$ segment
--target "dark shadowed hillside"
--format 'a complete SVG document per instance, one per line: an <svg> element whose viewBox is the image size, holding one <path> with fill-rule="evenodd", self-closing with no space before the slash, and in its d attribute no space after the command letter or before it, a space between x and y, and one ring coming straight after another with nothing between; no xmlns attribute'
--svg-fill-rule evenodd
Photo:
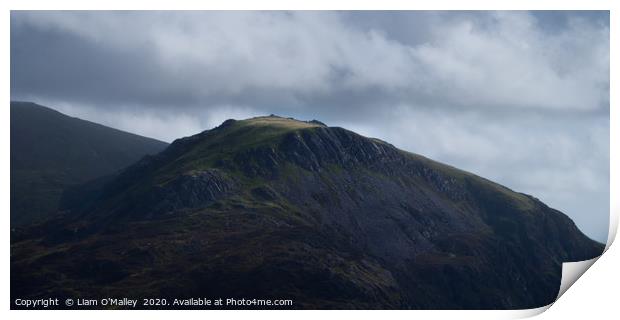
<svg viewBox="0 0 620 320"><path fill-rule="evenodd" d="M11 226L24 225L45 218L57 210L60 197L65 188L96 178L113 173L135 162L147 154L154 154L166 148L166 143L132 134L68 116L48 108L33 103L21 102L11 102L11 136Z"/></svg>
<svg viewBox="0 0 620 320"><path fill-rule="evenodd" d="M43 296L86 297L120 296L181 298L188 297L293 298L295 308L499 309L540 307L553 301L559 289L562 262L588 259L601 254L603 246L584 236L567 216L528 195L518 193L480 177L398 149L385 142L367 138L341 128L328 127L317 121L305 122L276 117L261 117L240 121L228 120L217 128L173 142L165 151L137 162L110 181L95 187L88 187L65 199L66 214L62 219L14 235L11 250L11 294L14 298Z"/></svg>

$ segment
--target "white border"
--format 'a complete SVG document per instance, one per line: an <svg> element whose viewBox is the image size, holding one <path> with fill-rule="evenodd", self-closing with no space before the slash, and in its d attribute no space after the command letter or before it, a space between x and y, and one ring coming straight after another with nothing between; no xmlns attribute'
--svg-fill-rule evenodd
<svg viewBox="0 0 620 320"><path fill-rule="evenodd" d="M9 1L0 2L0 20L3 49L0 54L5 67L0 98L7 104L10 100L10 59L9 42L10 10L49 10L74 9L85 10L108 9L137 10L141 9L160 10L201 9L238 9L341 10L350 9L373 10L400 10L405 9L430 10L611 10L611 58L618 55L618 30L619 6L620 1L608 0L579 1L575 0L523 0L519 1L497 0L436 0L419 3L401 0L363 0L353 1L317 0L305 3L287 0L263 0L211 1L203 3L190 0L178 0L126 1L118 0L96 1L62 0L51 1L37 0ZM25 311L9 311L9 251L10 233L5 231L1 270L3 286L0 295L0 303L5 319L39 319L43 317L53 319L101 319L112 317L123 319L149 318L156 319L169 319L173 317L195 318L216 317L284 319L291 317L314 320L318 317L375 319L382 317L409 319L418 317L424 319L496 319L529 317L545 311L547 307L530 310L506 311L220 311ZM620 266L619 251L609 247L616 235L620 207L618 200L612 196L618 193L618 175L617 164L620 159L617 146L620 141L617 126L619 112L612 106L611 113L610 161L611 165L611 215L609 238L606 249L610 249L593 268L597 274L588 273L551 308L543 317L558 319L562 317L580 315L584 317L607 310L607 315L617 314L618 272ZM4 178L0 188L0 196L2 200L4 231L9 229L9 179L10 174L9 155L9 107L0 108L0 116L3 146L1 158ZM611 105L615 107L618 74L612 58L610 81Z"/></svg>

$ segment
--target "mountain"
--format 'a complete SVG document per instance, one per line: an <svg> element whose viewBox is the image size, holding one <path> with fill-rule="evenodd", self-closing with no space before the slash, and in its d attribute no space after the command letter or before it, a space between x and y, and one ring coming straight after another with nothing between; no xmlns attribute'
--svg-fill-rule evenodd
<svg viewBox="0 0 620 320"><path fill-rule="evenodd" d="M472 174L399 149L387 143L315 121L306 122L271 116L238 121L228 120L218 127L177 141L157 155L145 157L110 180L84 188L65 200L66 214L54 222L11 235L11 297L119 297L195 298L293 299L293 308L348 309L514 309L540 307L553 302L559 290L562 262L590 259L602 253L603 245L586 237L567 216L534 198ZM183 308L169 305L161 308Z"/></svg>
<svg viewBox="0 0 620 320"><path fill-rule="evenodd" d="M11 226L20 226L39 221L56 211L62 192L68 187L83 183L92 179L111 174L137 161L145 155L158 153L166 147L166 143L132 134L68 116L51 109L33 103L23 102L11 102L10 116L11 206Z"/></svg>

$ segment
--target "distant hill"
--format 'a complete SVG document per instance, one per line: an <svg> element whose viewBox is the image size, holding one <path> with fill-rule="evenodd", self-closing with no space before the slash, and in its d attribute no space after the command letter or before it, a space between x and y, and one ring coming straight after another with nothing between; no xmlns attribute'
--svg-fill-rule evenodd
<svg viewBox="0 0 620 320"><path fill-rule="evenodd" d="M175 141L165 151L137 162L98 188L83 188L84 194L67 204L68 214L53 223L12 235L11 258L11 296L16 297L113 297L205 298L293 299L293 308L324 309L514 309L542 307L554 301L560 286L562 262L590 259L602 253L603 245L586 237L567 216L537 200L480 177L340 128L326 126L317 121L306 122L271 116L238 121L228 120L215 129Z"/></svg>
<svg viewBox="0 0 620 320"><path fill-rule="evenodd" d="M11 226L18 226L36 222L56 211L62 192L68 187L83 183L89 180L114 173L149 154L154 154L164 149L167 143L125 132L91 122L68 116L49 108L28 102L11 102L10 119L11 202Z"/></svg>

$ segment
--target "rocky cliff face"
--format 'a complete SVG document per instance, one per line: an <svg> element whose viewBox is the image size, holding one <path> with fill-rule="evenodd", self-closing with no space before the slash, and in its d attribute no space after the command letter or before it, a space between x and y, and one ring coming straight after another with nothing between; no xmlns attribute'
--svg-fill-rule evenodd
<svg viewBox="0 0 620 320"><path fill-rule="evenodd" d="M378 140L366 138L344 129L328 127L319 122L305 122L275 117L263 117L240 121L229 120L216 129L176 141L159 155L143 159L90 194L86 203L64 203L69 213L58 223L22 234L12 246L12 295L38 296L48 292L99 295L121 294L135 296L292 298L297 308L380 308L483 309L540 307L553 301L559 288L562 262L589 259L601 253L603 247L582 234L568 217L536 200L479 177L404 151Z"/></svg>

